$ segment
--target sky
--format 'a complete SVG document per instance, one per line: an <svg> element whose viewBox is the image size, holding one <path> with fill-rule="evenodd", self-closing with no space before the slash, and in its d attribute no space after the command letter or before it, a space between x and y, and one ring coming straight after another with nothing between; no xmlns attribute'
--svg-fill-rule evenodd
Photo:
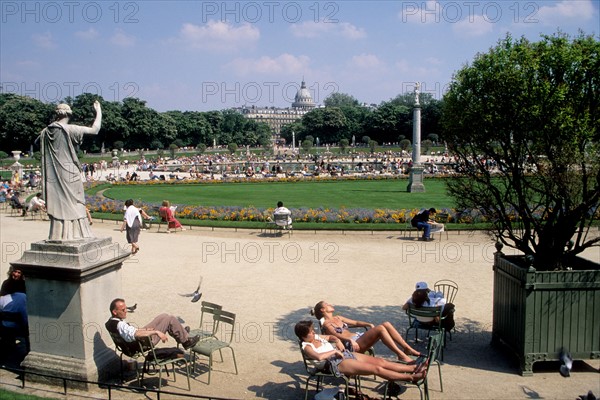
<svg viewBox="0 0 600 400"><path fill-rule="evenodd" d="M441 99L455 71L471 62L476 54L486 52L507 34L532 40L560 31L575 36L579 30L598 37L600 30L599 0L525 1L507 0L483 1L159 1L10 1L0 0L0 92L29 96L48 103L56 103L68 96L75 97L86 92L98 94L108 101L121 101L127 97L137 97L156 110L207 111L254 105L260 107L290 107L303 78L317 105L334 92L349 94L362 103L377 104L414 90L415 82L421 82L421 91Z"/></svg>

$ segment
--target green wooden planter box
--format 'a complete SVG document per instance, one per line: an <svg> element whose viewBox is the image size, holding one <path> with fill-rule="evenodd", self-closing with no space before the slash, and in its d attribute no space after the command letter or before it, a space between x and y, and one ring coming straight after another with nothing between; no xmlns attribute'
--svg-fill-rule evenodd
<svg viewBox="0 0 600 400"><path fill-rule="evenodd" d="M515 256L507 256L499 251L495 253L494 266L493 320L492 335L492 345L501 342L512 350L519 359L521 376L531 376L533 364L538 361L558 360L562 348L567 349L575 360L600 358L600 264L581 259L577 260L579 268L569 271L537 271L533 268L523 266L523 257Z"/></svg>

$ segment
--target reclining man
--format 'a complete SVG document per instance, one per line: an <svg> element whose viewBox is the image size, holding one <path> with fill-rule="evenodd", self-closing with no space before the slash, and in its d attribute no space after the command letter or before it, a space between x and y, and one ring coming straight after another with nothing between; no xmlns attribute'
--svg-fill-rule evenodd
<svg viewBox="0 0 600 400"><path fill-rule="evenodd" d="M145 337L150 337L151 343L156 344L160 341L165 342L168 340L167 333L171 336L187 350L198 343L200 336L190 336L187 329L183 326L175 316L163 313L159 315L150 322L141 328L136 328L125 321L127 313L127 307L123 298L115 298L110 305L111 318L106 322L105 326L108 331L112 333L118 333L127 343L134 343L138 338Z"/></svg>

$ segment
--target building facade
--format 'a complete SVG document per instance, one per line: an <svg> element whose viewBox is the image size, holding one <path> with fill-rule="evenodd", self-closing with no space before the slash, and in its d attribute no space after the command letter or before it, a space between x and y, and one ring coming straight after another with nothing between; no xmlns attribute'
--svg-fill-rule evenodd
<svg viewBox="0 0 600 400"><path fill-rule="evenodd" d="M274 138L277 138L281 132L281 128L299 119L304 115L316 107L309 90L308 90L303 79L300 88L296 94L294 101L291 106L286 108L270 107L245 106L234 108L235 111L239 112L247 118L266 123L270 128Z"/></svg>

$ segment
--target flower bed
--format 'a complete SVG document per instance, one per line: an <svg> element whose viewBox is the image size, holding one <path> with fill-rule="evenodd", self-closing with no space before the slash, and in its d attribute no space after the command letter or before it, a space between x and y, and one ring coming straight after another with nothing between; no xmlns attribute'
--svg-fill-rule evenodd
<svg viewBox="0 0 600 400"><path fill-rule="evenodd" d="M405 223L410 220L421 210L415 209L368 209L360 208L356 209L338 208L291 208L292 218L295 222L331 223L338 223L359 224L363 223L392 224ZM243 221L266 222L273 212L274 208L238 207L233 206L225 207L179 205L175 214L177 218L186 219L224 221ZM120 200L114 200L98 196L86 196L86 202L91 212L122 214L124 202ZM486 222L478 212L462 212L452 209L440 209L439 213L449 213L448 223L471 223ZM158 209L160 204L142 202L135 204L153 216L158 216Z"/></svg>

